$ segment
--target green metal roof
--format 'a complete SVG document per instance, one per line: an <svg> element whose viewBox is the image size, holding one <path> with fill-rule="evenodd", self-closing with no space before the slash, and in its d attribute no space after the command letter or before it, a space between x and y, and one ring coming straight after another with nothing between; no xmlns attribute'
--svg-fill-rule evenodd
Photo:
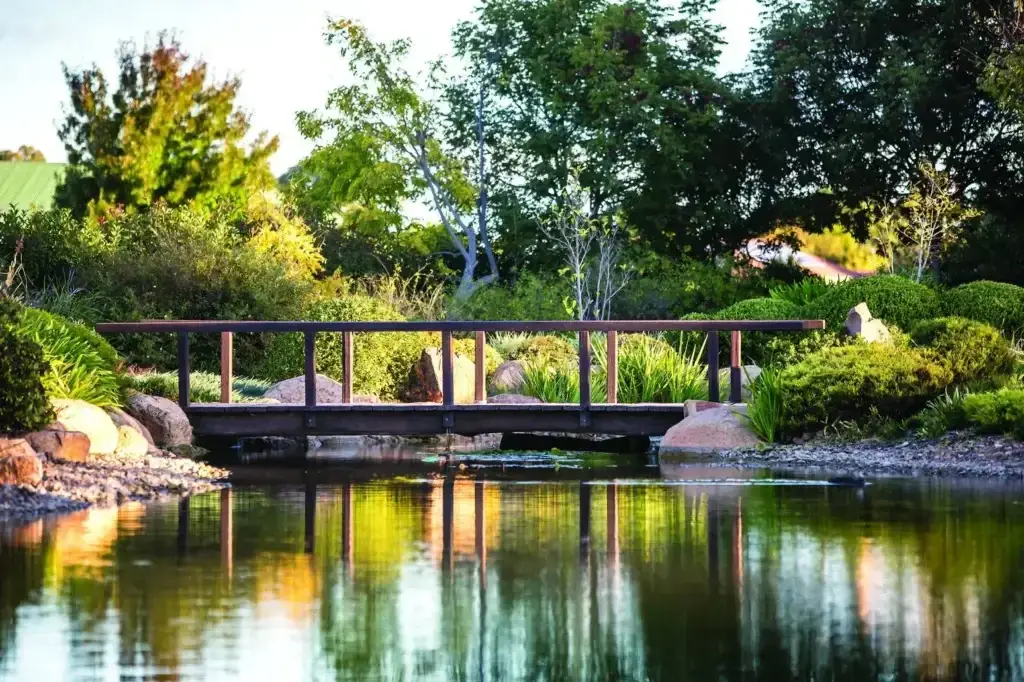
<svg viewBox="0 0 1024 682"><path fill-rule="evenodd" d="M11 162L0 162L0 211L5 211L12 206L21 209L50 209L53 205L55 191L63 175L65 164L55 163L15 161Z"/></svg>

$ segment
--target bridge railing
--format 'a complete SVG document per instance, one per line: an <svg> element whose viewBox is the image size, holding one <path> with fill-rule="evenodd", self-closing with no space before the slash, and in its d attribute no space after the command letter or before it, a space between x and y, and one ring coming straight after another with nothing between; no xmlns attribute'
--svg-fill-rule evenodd
<svg viewBox="0 0 1024 682"><path fill-rule="evenodd" d="M487 334L498 332L575 332L579 338L580 408L587 409L591 404L591 333L607 334L607 403L617 404L618 382L618 333L702 332L707 334L706 349L710 398L719 396L719 333L730 333L730 402L740 402L742 398L742 332L791 332L825 329L823 320L773 320L761 321L739 320L543 321L348 322L278 321L217 321L156 320L138 322L97 324L97 331L105 334L128 333L172 333L177 335L179 404L186 409L189 405L190 379L189 334L214 333L221 336L221 403L230 403L232 398L233 358L233 333L303 333L304 339L305 407L316 407L316 334L321 333L340 333L342 337L342 403L352 402L354 350L352 334L380 332L437 332L441 333L442 409L455 404L453 333L475 333L475 398L478 403L486 402L486 375L484 355Z"/></svg>

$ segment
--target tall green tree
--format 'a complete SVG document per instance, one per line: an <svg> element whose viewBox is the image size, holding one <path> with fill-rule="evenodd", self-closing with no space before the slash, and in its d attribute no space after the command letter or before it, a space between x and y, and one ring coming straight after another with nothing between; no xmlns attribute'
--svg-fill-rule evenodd
<svg viewBox="0 0 1024 682"><path fill-rule="evenodd" d="M120 47L116 90L111 91L107 78L97 66L77 72L64 65L64 74L70 93L70 107L59 131L71 165L57 200L80 215L100 216L118 207L131 212L162 202L172 206L185 205L204 210L227 202L243 208L250 193L275 185L267 160L278 148L278 139L261 132L248 144L249 116L234 105L241 81L235 77L221 82L210 82L207 63L191 59L176 39L162 34L154 48L139 50L127 43Z"/></svg>
<svg viewBox="0 0 1024 682"><path fill-rule="evenodd" d="M711 254L737 243L743 173L742 150L724 112L729 86L714 75L720 42L717 28L708 21L712 0L687 0L672 8L654 0L486 0L478 6L475 19L459 25L454 33L455 52L469 67L447 87L452 135L461 136L461 149L476 135L476 92L483 86L487 95L486 138L494 183L491 200L500 221L500 242L507 259L537 266L551 255L537 226L536 215L558 207L574 173L589 190L588 204L593 217L610 215L624 208L630 223L655 247L668 252Z"/></svg>

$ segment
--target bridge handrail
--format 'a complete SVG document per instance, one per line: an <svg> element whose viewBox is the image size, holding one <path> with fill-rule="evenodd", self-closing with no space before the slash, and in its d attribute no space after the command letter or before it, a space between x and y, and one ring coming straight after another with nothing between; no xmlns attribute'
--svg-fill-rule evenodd
<svg viewBox="0 0 1024 682"><path fill-rule="evenodd" d="M486 381L484 354L487 332L576 332L579 337L580 403L582 421L591 404L590 376L591 372L590 333L607 333L607 402L617 403L617 333L689 331L706 333L709 397L719 396L719 332L730 332L730 402L740 402L742 395L741 334L745 331L804 331L825 329L824 320L614 320L576 321L484 321L360 322L197 320L149 320L135 322L103 323L96 325L97 332L106 334L129 333L175 333L178 338L178 366L179 402L184 409L189 406L189 333L219 333L221 337L221 402L230 404L233 372L233 333L304 333L305 407L316 407L316 333L337 332L342 334L342 402L351 403L353 376L353 333L380 332L441 332L442 404L445 408L454 405L454 358L451 341L454 333L475 332L475 397L477 402L486 402Z"/></svg>

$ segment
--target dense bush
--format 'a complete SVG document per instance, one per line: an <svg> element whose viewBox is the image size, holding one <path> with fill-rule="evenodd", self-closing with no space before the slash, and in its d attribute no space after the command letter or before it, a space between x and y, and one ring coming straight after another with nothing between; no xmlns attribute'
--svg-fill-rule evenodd
<svg viewBox="0 0 1024 682"><path fill-rule="evenodd" d="M92 330L82 325L41 310L25 309L18 327L19 333L30 339L42 348L45 361L50 365L49 370L43 375L43 383L49 396L53 398L83 400L102 407L113 407L120 403L120 385L116 371L119 360L116 353L110 344Z"/></svg>
<svg viewBox="0 0 1024 682"><path fill-rule="evenodd" d="M456 339L453 343L453 349L456 354L460 354L475 362L476 343L474 338L468 338L466 339ZM502 362L502 358L497 351L488 344L485 344L484 349L485 371L487 375L492 374Z"/></svg>
<svg viewBox="0 0 1024 682"><path fill-rule="evenodd" d="M354 368L353 389L356 393L375 395L385 400L397 399L408 378L411 367L428 345L438 345L431 335L423 333L375 332L354 334L353 364ZM319 301L311 304L303 314L303 319L314 321L404 321L403 317L394 309L375 299L358 295L351 295L346 297ZM304 335L293 333L275 335L268 350L266 358L256 375L271 381L278 381L302 375L304 368ZM316 340L316 362L317 372L340 381L342 377L342 338L340 333L318 333Z"/></svg>
<svg viewBox="0 0 1024 682"><path fill-rule="evenodd" d="M449 317L453 319L476 320L561 320L570 319L564 300L569 292L565 279L546 279L532 275L522 275L514 284L507 286L490 285L480 288L466 301L450 301Z"/></svg>
<svg viewBox="0 0 1024 682"><path fill-rule="evenodd" d="M866 302L874 317L881 319L887 323L908 331L915 323L934 317L938 310L938 295L926 286L898 276L881 275L858 279L846 280L830 288L828 292L808 305L803 312L804 317L811 319L825 319L828 328L837 330L841 329L851 309L861 302Z"/></svg>
<svg viewBox="0 0 1024 682"><path fill-rule="evenodd" d="M786 368L781 376L784 393L783 431L790 437L817 430L841 420L858 421L869 418L873 414L881 414L893 419L907 418L920 410L952 382L952 372L946 367L919 350L894 345L857 343L845 346L823 349Z"/></svg>
<svg viewBox="0 0 1024 682"><path fill-rule="evenodd" d="M574 363L578 360L578 352L569 342L557 336L545 335L530 338L526 343L516 349L507 359L523 361L527 365L533 364L553 366Z"/></svg>
<svg viewBox="0 0 1024 682"><path fill-rule="evenodd" d="M1024 333L1024 287L999 282L985 281L978 281L959 286L945 293L942 302L942 308L945 313L986 323L1000 329L1009 336Z"/></svg>
<svg viewBox="0 0 1024 682"><path fill-rule="evenodd" d="M994 376L1011 373L1017 360L1009 343L996 328L984 323L957 317L947 317L918 323L910 333L914 343L931 348L937 355L939 360L952 371L954 383L964 383L987 379Z"/></svg>
<svg viewBox="0 0 1024 682"><path fill-rule="evenodd" d="M1024 439L1024 388L1005 388L994 392L970 394L964 397L962 409L969 425L981 432L988 433L1004 433L1011 434L1018 438Z"/></svg>
<svg viewBox="0 0 1024 682"><path fill-rule="evenodd" d="M54 417L42 380L49 370L41 346L16 331L21 319L21 307L8 298L0 298L0 433L14 433L38 430L49 424Z"/></svg>

